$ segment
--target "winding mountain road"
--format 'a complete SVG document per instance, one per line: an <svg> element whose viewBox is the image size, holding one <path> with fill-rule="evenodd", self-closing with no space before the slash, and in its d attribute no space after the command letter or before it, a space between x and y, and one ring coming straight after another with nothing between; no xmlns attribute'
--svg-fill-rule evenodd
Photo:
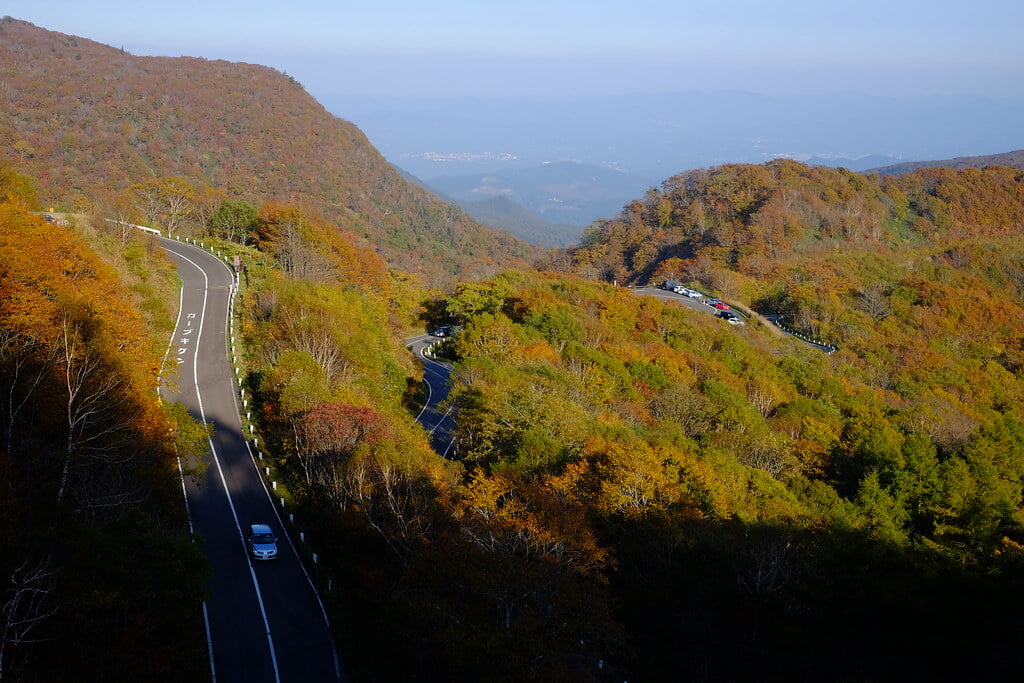
<svg viewBox="0 0 1024 683"><path fill-rule="evenodd" d="M449 394L452 369L447 365L429 358L425 353L426 348L437 340L433 335L421 334L405 340L407 346L417 357L424 366L424 381L427 386L428 394L427 399L416 419L430 434L431 444L435 452L446 458L454 457L455 441L452 431L454 426L452 418L453 406L442 408Z"/></svg>
<svg viewBox="0 0 1024 683"><path fill-rule="evenodd" d="M212 570L204 609L212 680L216 682L332 682L342 680L337 651L322 601L287 534L243 431L238 385L229 360L227 330L235 275L224 263L201 248L161 237L161 245L176 265L182 281L181 308L168 353L179 374L161 392L162 399L182 402L195 419L213 427L203 475L182 478L192 529L200 540ZM279 558L257 563L246 550L244 531L252 523L269 523L278 537Z"/></svg>
<svg viewBox="0 0 1024 683"><path fill-rule="evenodd" d="M778 320L783 316L775 315L762 315L755 312L734 310L743 317L754 317L765 323L765 329L780 336L791 337L807 345L829 354L835 351L836 347L819 341L810 339L796 334L779 325ZM656 287L639 287L631 290L637 295L652 296L659 298L665 301L671 301L691 309L701 311L713 315L717 313L715 309L708 306L701 300L697 300Z"/></svg>

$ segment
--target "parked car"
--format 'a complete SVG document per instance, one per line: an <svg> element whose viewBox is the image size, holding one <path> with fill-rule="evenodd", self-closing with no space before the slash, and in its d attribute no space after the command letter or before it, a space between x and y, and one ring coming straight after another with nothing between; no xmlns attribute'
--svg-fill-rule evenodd
<svg viewBox="0 0 1024 683"><path fill-rule="evenodd" d="M685 288L681 293L686 296L690 298L699 299L704 297L704 294L696 290Z"/></svg>
<svg viewBox="0 0 1024 683"><path fill-rule="evenodd" d="M676 287L681 286L681 283L675 280L667 280L663 283L662 288L667 291L674 291Z"/></svg>
<svg viewBox="0 0 1024 683"><path fill-rule="evenodd" d="M433 336L441 338L448 337L451 335L451 328L448 326L441 326L434 330L432 334Z"/></svg>
<svg viewBox="0 0 1024 683"><path fill-rule="evenodd" d="M735 324L742 324L742 319L736 314L728 310L721 310L717 313L717 317L718 317L730 323Z"/></svg>
<svg viewBox="0 0 1024 683"><path fill-rule="evenodd" d="M251 524L247 538L249 552L254 559L261 560L267 560L276 558L278 554L276 539L270 526L265 524Z"/></svg>
<svg viewBox="0 0 1024 683"><path fill-rule="evenodd" d="M675 286L672 291L675 293L680 294L685 294L686 291L688 291L686 287L680 286Z"/></svg>
<svg viewBox="0 0 1024 683"><path fill-rule="evenodd" d="M729 310L729 306L719 299L715 298L711 298L706 301L707 304L717 309L722 310Z"/></svg>

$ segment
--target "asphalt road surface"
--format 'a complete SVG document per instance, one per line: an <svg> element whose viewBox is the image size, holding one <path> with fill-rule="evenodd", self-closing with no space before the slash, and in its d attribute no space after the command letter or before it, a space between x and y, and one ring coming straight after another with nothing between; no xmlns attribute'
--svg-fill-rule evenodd
<svg viewBox="0 0 1024 683"><path fill-rule="evenodd" d="M428 334L422 334L405 340L408 347L419 359L424 367L424 378L428 391L427 400L416 419L430 434L431 444L436 452L446 458L454 458L456 446L452 432L454 425L452 418L453 407L443 405L448 396L452 371L448 365L430 359L423 353L426 347L439 339Z"/></svg>
<svg viewBox="0 0 1024 683"><path fill-rule="evenodd" d="M203 545L212 570L205 610L212 681L218 682L314 682L342 680L336 649L322 602L283 527L283 523L257 469L256 460L242 429L238 384L229 361L228 316L233 274L221 260L197 247L162 238L162 245L176 265L183 282L179 319L169 349L169 359L179 370L162 391L163 399L182 402L196 419L214 426L205 473L197 480L186 477L183 483L192 527ZM252 523L269 523L278 538L279 557L269 561L253 561L245 547L244 530Z"/></svg>
<svg viewBox="0 0 1024 683"><path fill-rule="evenodd" d="M634 294L652 296L668 301L672 301L694 310L698 310L717 316L718 310L704 303L702 299L694 299L656 287L643 287L633 289ZM826 344L795 335L787 330L774 324L777 316L763 316L764 320L769 323L769 327L776 329L778 333L795 339L827 353L832 353L836 348ZM743 312L731 309L743 319L747 317Z"/></svg>
<svg viewBox="0 0 1024 683"><path fill-rule="evenodd" d="M704 299L695 299L679 294L654 287L644 287L631 290L636 294L652 296L668 301L673 301L686 307L713 315L717 314L718 310L704 303Z"/></svg>

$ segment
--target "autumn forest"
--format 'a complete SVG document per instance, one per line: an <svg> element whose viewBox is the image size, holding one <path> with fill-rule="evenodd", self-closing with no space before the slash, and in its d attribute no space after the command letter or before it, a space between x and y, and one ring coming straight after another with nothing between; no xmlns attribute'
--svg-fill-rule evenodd
<svg viewBox="0 0 1024 683"><path fill-rule="evenodd" d="M180 408L158 401L156 387L177 380L162 359L177 310L179 280L155 238L124 224L141 224L210 243L247 264L235 318L241 334L245 384L255 398L257 428L289 499L316 537L325 600L350 680L793 681L1011 680L1019 667L1024 591L1024 170L1008 167L920 169L900 176L866 175L783 160L683 171L588 229L577 246L541 253L486 229L401 179L355 128L330 116L285 75L252 65L144 58L5 18L0 30L4 96L0 109L0 501L0 680L203 680L208 674L200 608L209 571L199 539L189 538L178 478L200 471L206 432ZM441 458L415 419L425 400L422 367L403 340L442 325L454 330L435 350L451 368L456 450ZM746 321L740 326L637 289L671 279L727 301ZM831 354L790 334L826 341ZM74 79L52 79L55 69L76 69ZM45 220L51 206L67 224Z"/></svg>

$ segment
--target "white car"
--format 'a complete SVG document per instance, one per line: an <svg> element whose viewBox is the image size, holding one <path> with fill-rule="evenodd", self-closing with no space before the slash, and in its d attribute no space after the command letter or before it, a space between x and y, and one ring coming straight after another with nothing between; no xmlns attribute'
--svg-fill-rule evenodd
<svg viewBox="0 0 1024 683"><path fill-rule="evenodd" d="M685 288L682 289L684 290L680 293L690 298L699 299L704 297L704 294L696 290Z"/></svg>
<svg viewBox="0 0 1024 683"><path fill-rule="evenodd" d="M686 291L688 291L687 288L680 286L675 286L672 291L675 293L680 294L685 294Z"/></svg>
<svg viewBox="0 0 1024 683"><path fill-rule="evenodd" d="M251 524L247 538L247 543L250 554L254 559L261 560L268 560L276 558L278 554L276 539L270 526L265 524Z"/></svg>

